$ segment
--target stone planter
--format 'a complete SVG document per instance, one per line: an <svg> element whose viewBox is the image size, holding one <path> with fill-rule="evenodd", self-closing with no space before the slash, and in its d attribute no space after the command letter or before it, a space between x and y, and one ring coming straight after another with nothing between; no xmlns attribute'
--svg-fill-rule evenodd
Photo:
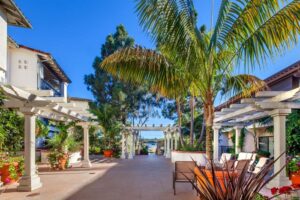
<svg viewBox="0 0 300 200"><path fill-rule="evenodd" d="M197 162L197 165L205 166L206 164L206 153L204 152L197 152L179 151L172 151L171 154L171 162L174 163L177 161L193 161L193 160Z"/></svg>

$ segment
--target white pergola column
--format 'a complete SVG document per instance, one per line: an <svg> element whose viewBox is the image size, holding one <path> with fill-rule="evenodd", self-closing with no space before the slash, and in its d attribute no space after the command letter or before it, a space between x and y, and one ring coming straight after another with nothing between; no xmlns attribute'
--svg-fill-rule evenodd
<svg viewBox="0 0 300 200"><path fill-rule="evenodd" d="M84 134L84 154L82 163L82 167L86 168L90 168L92 167L89 157L89 125L87 124L83 124L82 126Z"/></svg>
<svg viewBox="0 0 300 200"><path fill-rule="evenodd" d="M133 134L133 156L137 155L136 154L136 147L137 143L136 145L137 138L137 134L135 131Z"/></svg>
<svg viewBox="0 0 300 200"><path fill-rule="evenodd" d="M128 153L128 159L133 159L134 153L133 155L134 147L134 137L133 132L131 132L128 137L129 137L129 145L130 151Z"/></svg>
<svg viewBox="0 0 300 200"><path fill-rule="evenodd" d="M235 153L237 154L241 152L241 147L239 147L239 140L241 133L242 128L244 127L239 125L234 127L235 131Z"/></svg>
<svg viewBox="0 0 300 200"><path fill-rule="evenodd" d="M26 108L21 108L20 110L24 115L24 125L25 137L24 146L25 146L24 150L25 168L25 172L21 179L20 180L18 188L19 191L31 191L40 188L42 185L40 178L36 172L35 155L36 151L35 146L36 142L35 139L36 117L34 111L33 113L34 108L30 108L24 107Z"/></svg>
<svg viewBox="0 0 300 200"><path fill-rule="evenodd" d="M171 148L170 146L171 152L174 150L174 133L169 134L171 135Z"/></svg>
<svg viewBox="0 0 300 200"><path fill-rule="evenodd" d="M274 159L276 159L284 152L286 152L286 116L291 113L291 109L275 109L269 114L273 117L274 135ZM290 185L291 183L286 173L286 168L284 168L268 185L269 188ZM274 163L274 173L277 173L285 164L286 166L286 154L285 154L281 156L279 160Z"/></svg>
<svg viewBox="0 0 300 200"><path fill-rule="evenodd" d="M169 132L166 133L167 143L166 154L166 158L170 158L171 156L170 145L170 141L171 137Z"/></svg>
<svg viewBox="0 0 300 200"><path fill-rule="evenodd" d="M219 125L215 124L213 127L214 134L213 137L213 159L216 161L220 160L219 159L219 132L221 128L221 125Z"/></svg>
<svg viewBox="0 0 300 200"><path fill-rule="evenodd" d="M164 132L164 156L168 155L167 154L167 135L166 134L168 133Z"/></svg>
<svg viewBox="0 0 300 200"><path fill-rule="evenodd" d="M177 132L175 132L175 150L178 150L178 144L179 136Z"/></svg>
<svg viewBox="0 0 300 200"><path fill-rule="evenodd" d="M125 148L125 144L126 143L125 139L126 141L125 132L121 132L122 138L122 148L121 159L126 159Z"/></svg>

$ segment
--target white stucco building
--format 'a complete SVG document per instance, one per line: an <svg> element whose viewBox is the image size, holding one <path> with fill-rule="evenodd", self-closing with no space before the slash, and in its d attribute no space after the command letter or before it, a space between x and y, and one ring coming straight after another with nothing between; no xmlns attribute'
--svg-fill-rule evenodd
<svg viewBox="0 0 300 200"><path fill-rule="evenodd" d="M23 191L31 191L43 186L36 171L35 155L36 147L35 131L36 133L36 117L51 119L57 121L75 121L78 125L83 127L84 142L84 151L82 167L91 167L88 154L89 150L89 139L88 132L91 121L94 116L88 112L89 107L88 102L89 100L77 98L68 98L68 86L71 81L50 53L39 50L29 47L17 44L13 39L8 36L7 31L8 26L17 26L31 29L31 25L16 5L13 0L0 0L0 88L6 95L3 106L7 108L17 109L24 117L24 133L25 137L24 146L25 172L19 183L18 190Z"/></svg>
<svg viewBox="0 0 300 200"><path fill-rule="evenodd" d="M252 120L245 125L246 129L246 132L244 140L244 144L241 150L245 152L252 152L256 150L261 150L267 152L272 156L274 155L274 136L273 132L268 128L274 126L272 121L263 124L259 123L255 123L256 135L254 133ZM265 79L267 86L267 91L273 92L288 91L298 88L300 85L300 61L298 61ZM226 152L230 148L234 146L231 139L232 135L232 128L224 130L222 134L219 138L219 147L220 145L219 153ZM230 109L230 105L238 103L242 100L239 96L235 96L215 108L215 111L218 112L224 109ZM223 138L224 136L229 139L227 141Z"/></svg>

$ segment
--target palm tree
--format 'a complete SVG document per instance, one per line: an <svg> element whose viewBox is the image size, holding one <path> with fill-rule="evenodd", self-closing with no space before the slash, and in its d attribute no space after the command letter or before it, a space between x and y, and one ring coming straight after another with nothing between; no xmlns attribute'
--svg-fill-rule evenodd
<svg viewBox="0 0 300 200"><path fill-rule="evenodd" d="M222 0L217 20L214 27L209 33L205 33L197 27L197 15L192 0L140 0L135 4L140 23L144 30L149 32L154 41L163 46L159 53L137 47L120 50L103 61L101 67L120 78L133 82L147 82L165 90L171 90L184 91L192 85L197 89L197 96L202 100L206 130L206 150L208 159L212 159L212 129L214 118L214 102L218 92L223 88L224 78L229 81L234 71L243 65L245 70L249 71L256 65L262 66L266 59L280 54L297 43L300 27L300 1L258 0ZM244 89L250 86L243 81L234 81L234 83L244 83L239 85ZM173 55L172 63L168 61L169 55ZM243 77L250 77L248 74Z"/></svg>

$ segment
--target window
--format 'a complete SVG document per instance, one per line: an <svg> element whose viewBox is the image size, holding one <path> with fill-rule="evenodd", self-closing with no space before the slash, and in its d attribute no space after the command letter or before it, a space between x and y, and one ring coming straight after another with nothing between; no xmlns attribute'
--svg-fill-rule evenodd
<svg viewBox="0 0 300 200"><path fill-rule="evenodd" d="M270 152L271 156L274 154L274 137L259 137L258 141L259 143L259 150L266 151Z"/></svg>
<svg viewBox="0 0 300 200"><path fill-rule="evenodd" d="M259 137L259 150L265 151L269 151L269 137Z"/></svg>

